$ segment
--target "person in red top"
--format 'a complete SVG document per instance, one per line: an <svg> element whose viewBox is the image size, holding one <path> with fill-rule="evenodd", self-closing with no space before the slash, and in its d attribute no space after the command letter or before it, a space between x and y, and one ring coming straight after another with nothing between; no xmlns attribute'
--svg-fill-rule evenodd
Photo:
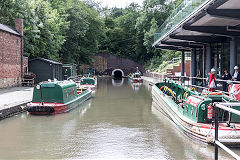
<svg viewBox="0 0 240 160"><path fill-rule="evenodd" d="M215 75L216 71L213 67L211 70L211 72L209 76L209 81L208 85L209 89L210 92L214 92L216 87L216 80Z"/></svg>

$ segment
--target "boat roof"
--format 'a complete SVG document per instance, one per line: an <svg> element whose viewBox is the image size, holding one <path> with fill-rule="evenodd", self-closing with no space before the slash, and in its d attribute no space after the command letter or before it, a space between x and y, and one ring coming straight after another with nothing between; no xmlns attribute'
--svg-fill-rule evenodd
<svg viewBox="0 0 240 160"><path fill-rule="evenodd" d="M50 81L52 82L47 81L45 82L44 82L40 84L42 86L40 87L47 88L52 88L56 86L57 85L61 87L62 88L67 88L76 86L76 83L72 81Z"/></svg>
<svg viewBox="0 0 240 160"><path fill-rule="evenodd" d="M141 74L139 72L135 72L134 74Z"/></svg>

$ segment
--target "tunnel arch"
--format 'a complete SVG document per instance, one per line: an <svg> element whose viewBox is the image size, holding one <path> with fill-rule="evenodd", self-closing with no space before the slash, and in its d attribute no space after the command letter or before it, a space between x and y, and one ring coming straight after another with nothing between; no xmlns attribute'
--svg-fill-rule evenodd
<svg viewBox="0 0 240 160"><path fill-rule="evenodd" d="M112 72L112 76L115 78L120 78L124 77L124 73L122 69L114 69Z"/></svg>

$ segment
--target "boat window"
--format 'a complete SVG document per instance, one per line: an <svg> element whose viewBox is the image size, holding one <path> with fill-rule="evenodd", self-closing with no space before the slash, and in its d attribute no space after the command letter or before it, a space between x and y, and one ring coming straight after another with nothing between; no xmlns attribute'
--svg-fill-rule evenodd
<svg viewBox="0 0 240 160"><path fill-rule="evenodd" d="M193 116L193 106L191 109L191 113Z"/></svg>

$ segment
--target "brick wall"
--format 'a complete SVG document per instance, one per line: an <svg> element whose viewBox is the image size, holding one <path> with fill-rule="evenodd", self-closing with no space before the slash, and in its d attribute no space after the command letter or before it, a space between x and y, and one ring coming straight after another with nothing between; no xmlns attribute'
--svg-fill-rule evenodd
<svg viewBox="0 0 240 160"><path fill-rule="evenodd" d="M99 56L94 56L94 62L93 67L94 67L96 72L99 72L103 70L107 69L107 59L105 57Z"/></svg>
<svg viewBox="0 0 240 160"><path fill-rule="evenodd" d="M122 69L129 70L129 72L134 72L136 71L136 67L138 67L141 72L144 73L145 71L142 65L141 65L137 63L132 60L126 58L122 58L117 56L105 53L98 53L94 56L98 56L103 57L106 59L107 64L107 68L118 68Z"/></svg>
<svg viewBox="0 0 240 160"><path fill-rule="evenodd" d="M96 74L98 74L103 71L104 71L110 75L114 69L122 69L126 75L131 72L135 72L136 71L136 67L138 67L141 72L144 73L145 71L142 65L141 65L137 63L132 60L126 58L122 58L117 56L105 53L98 53L93 57L94 59L94 63L91 65L86 65L84 64L79 67L80 71L82 71L86 73L88 70L88 68L94 68L96 72Z"/></svg>
<svg viewBox="0 0 240 160"><path fill-rule="evenodd" d="M14 34L4 31L0 30L0 88L4 88L8 87L17 86L20 84L21 80L21 37L18 36Z"/></svg>
<svg viewBox="0 0 240 160"><path fill-rule="evenodd" d="M171 69L167 69L167 74L171 75L175 75L179 73L180 75L181 71L181 63L178 64L180 65L175 66ZM185 75L189 77L191 72L191 61L190 60L186 60L185 63L184 69L185 71Z"/></svg>

